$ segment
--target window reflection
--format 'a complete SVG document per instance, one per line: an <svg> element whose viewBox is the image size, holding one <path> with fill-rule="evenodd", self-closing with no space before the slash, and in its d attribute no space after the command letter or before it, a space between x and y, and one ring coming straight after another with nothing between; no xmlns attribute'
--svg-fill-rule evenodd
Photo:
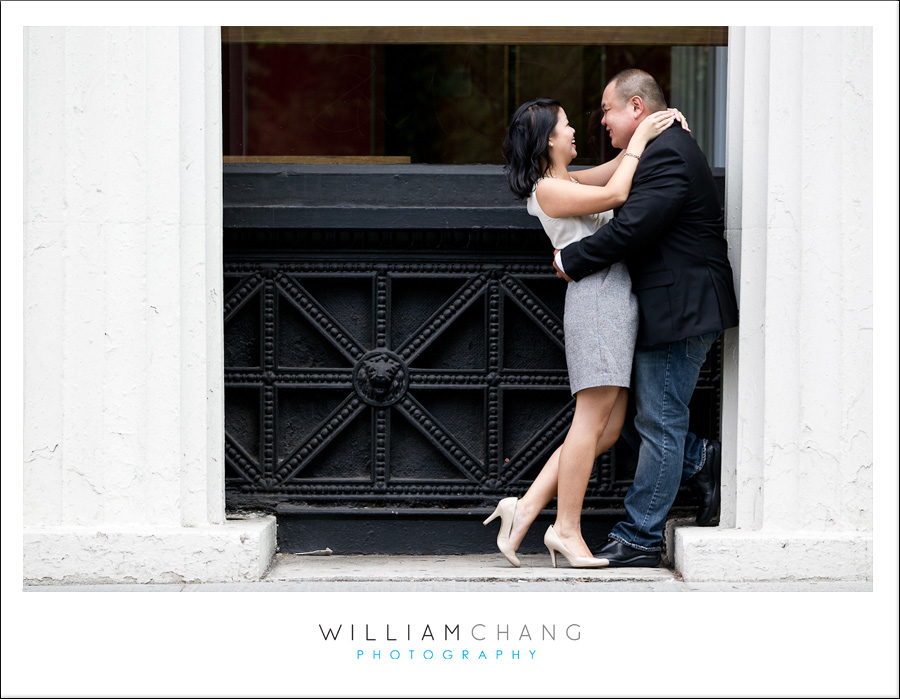
<svg viewBox="0 0 900 699"><path fill-rule="evenodd" d="M552 96L562 102L578 135L579 157L573 165L592 165L616 154L599 122L599 104L606 81L619 70L636 65L656 75L670 104L686 113L694 134L713 166L724 166L725 47L646 44L579 45L575 44L315 43L263 41L245 42L223 41L224 155L292 160L314 158L440 164L502 164L501 144L509 118L519 104L539 96Z"/></svg>

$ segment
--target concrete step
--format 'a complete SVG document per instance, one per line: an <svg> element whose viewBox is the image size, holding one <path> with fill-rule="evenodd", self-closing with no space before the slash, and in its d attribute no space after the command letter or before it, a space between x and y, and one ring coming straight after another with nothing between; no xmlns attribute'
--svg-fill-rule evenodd
<svg viewBox="0 0 900 699"><path fill-rule="evenodd" d="M230 591L271 592L451 592L508 591L535 592L562 591L585 592L686 592L761 591L778 592L801 591L872 591L872 583L827 581L719 582L693 583L684 581L678 573L669 568L622 568L576 569L560 558L559 568L552 568L548 554L524 554L519 557L522 565L519 569L512 566L499 554L431 555L331 555L327 551L303 554L276 553L268 571L259 581L227 583L72 585L32 585L24 587L25 591L198 592Z"/></svg>

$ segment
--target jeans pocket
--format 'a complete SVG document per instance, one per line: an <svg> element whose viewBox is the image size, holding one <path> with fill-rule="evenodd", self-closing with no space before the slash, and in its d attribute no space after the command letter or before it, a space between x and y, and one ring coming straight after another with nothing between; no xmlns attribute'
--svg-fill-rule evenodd
<svg viewBox="0 0 900 699"><path fill-rule="evenodd" d="M714 331L685 339L685 350L687 357L696 361L702 364L705 361L711 346L720 335L720 331Z"/></svg>

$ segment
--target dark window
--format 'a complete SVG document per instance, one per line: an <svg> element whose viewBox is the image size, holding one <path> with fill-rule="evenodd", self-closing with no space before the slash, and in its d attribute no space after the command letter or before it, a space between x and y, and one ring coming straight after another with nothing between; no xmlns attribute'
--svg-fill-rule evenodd
<svg viewBox="0 0 900 699"><path fill-rule="evenodd" d="M224 154L230 161L383 162L446 164L502 164L500 148L509 117L520 103L541 96L555 97L562 103L582 145L575 165L592 164L614 156L606 134L599 124L599 103L606 81L620 69L639 66L656 75L670 104L684 111L712 166L724 166L725 47L728 31L722 27L549 28L223 27Z"/></svg>

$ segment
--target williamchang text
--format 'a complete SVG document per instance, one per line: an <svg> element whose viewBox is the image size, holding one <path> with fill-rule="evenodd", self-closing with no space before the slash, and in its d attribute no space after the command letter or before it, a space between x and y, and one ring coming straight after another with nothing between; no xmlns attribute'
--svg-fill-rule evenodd
<svg viewBox="0 0 900 699"><path fill-rule="evenodd" d="M326 625L318 624L323 641L384 642L418 641L467 641L471 640L480 642L541 641L555 641L559 640L576 641L581 640L581 628L579 624L573 623L562 625L553 624L527 625L477 623L473 625L449 624L427 624L423 626L408 624L352 624Z"/></svg>

